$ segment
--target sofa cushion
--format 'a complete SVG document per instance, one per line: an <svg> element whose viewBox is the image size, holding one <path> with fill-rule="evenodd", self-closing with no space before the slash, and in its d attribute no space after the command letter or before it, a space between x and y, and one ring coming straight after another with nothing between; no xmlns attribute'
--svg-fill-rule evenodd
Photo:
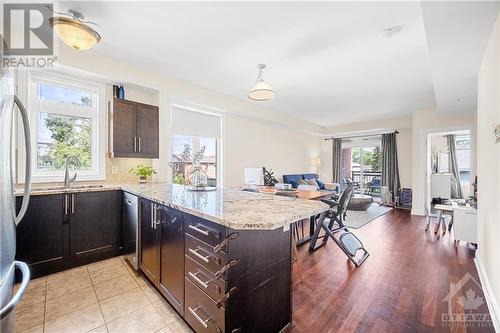
<svg viewBox="0 0 500 333"><path fill-rule="evenodd" d="M311 179L307 179L307 183L310 185L315 187L317 191L319 189L320 189L318 184L315 178L309 178Z"/></svg>
<svg viewBox="0 0 500 333"><path fill-rule="evenodd" d="M292 174L290 175L283 175L283 182L289 184L291 184L293 188L297 188L299 184L298 184L300 180L304 179L303 178L301 174Z"/></svg>

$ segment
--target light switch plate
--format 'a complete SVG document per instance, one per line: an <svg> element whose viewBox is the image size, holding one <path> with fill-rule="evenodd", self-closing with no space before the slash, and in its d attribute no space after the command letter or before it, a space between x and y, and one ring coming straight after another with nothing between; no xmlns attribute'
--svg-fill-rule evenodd
<svg viewBox="0 0 500 333"><path fill-rule="evenodd" d="M283 232L285 232L289 231L290 227L290 226L291 225L287 224L283 226Z"/></svg>
<svg viewBox="0 0 500 333"><path fill-rule="evenodd" d="M112 166L111 174L112 173L114 175L118 174L118 167L114 166Z"/></svg>

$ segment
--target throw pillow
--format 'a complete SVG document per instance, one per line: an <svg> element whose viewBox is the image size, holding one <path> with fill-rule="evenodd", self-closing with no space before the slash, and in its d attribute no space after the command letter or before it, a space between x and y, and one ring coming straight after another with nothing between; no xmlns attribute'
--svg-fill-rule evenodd
<svg viewBox="0 0 500 333"><path fill-rule="evenodd" d="M319 186L316 180L317 179L311 178L313 179L307 179L307 181L308 185L315 186L317 190L318 188L319 190Z"/></svg>
<svg viewBox="0 0 500 333"><path fill-rule="evenodd" d="M293 188L297 188L299 184L298 183L298 182L294 180L290 180L290 184L291 184Z"/></svg>
<svg viewBox="0 0 500 333"><path fill-rule="evenodd" d="M308 180L299 180L298 185L308 185L310 184L306 181Z"/></svg>
<svg viewBox="0 0 500 333"><path fill-rule="evenodd" d="M323 189L325 188L325 184L322 180L318 179L316 179L316 181L319 187L319 189Z"/></svg>

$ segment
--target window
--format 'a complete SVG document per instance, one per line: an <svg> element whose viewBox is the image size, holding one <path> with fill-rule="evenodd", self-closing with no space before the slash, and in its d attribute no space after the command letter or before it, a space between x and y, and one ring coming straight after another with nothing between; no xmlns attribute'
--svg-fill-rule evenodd
<svg viewBox="0 0 500 333"><path fill-rule="evenodd" d="M51 181L63 181L66 157L75 156L70 161L71 172L77 172L77 180L95 180L104 179L104 149L105 131L104 104L104 85L82 79L54 73L47 73L27 73L25 78L27 90L26 94L27 98L26 103L30 118L32 147L32 173L34 182ZM20 161L26 155L20 152L19 171L20 178L24 175L24 161Z"/></svg>
<svg viewBox="0 0 500 333"><path fill-rule="evenodd" d="M191 180L189 176L193 165L193 157L198 153L203 152L202 157L200 162L202 171L206 174L209 186L222 186L221 171L222 161L220 152L221 140L222 116L215 114L178 106L172 106L172 155L170 164L172 169L172 182L178 184L189 184Z"/></svg>
<svg viewBox="0 0 500 333"><path fill-rule="evenodd" d="M201 160L201 165L202 169L207 176L209 186L216 186L217 182L217 138L204 138L173 134L172 139L173 146L172 153L172 167L173 171L172 178L173 183L183 185L189 183L189 173L192 167L193 155L197 152L203 151L203 157Z"/></svg>

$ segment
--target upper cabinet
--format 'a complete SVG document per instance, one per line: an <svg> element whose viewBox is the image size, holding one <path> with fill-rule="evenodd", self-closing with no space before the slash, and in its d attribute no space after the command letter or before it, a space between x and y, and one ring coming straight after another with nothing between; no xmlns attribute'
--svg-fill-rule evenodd
<svg viewBox="0 0 500 333"><path fill-rule="evenodd" d="M110 151L111 157L159 158L159 111L158 107L131 101L114 98L111 105L110 112L110 141Z"/></svg>

